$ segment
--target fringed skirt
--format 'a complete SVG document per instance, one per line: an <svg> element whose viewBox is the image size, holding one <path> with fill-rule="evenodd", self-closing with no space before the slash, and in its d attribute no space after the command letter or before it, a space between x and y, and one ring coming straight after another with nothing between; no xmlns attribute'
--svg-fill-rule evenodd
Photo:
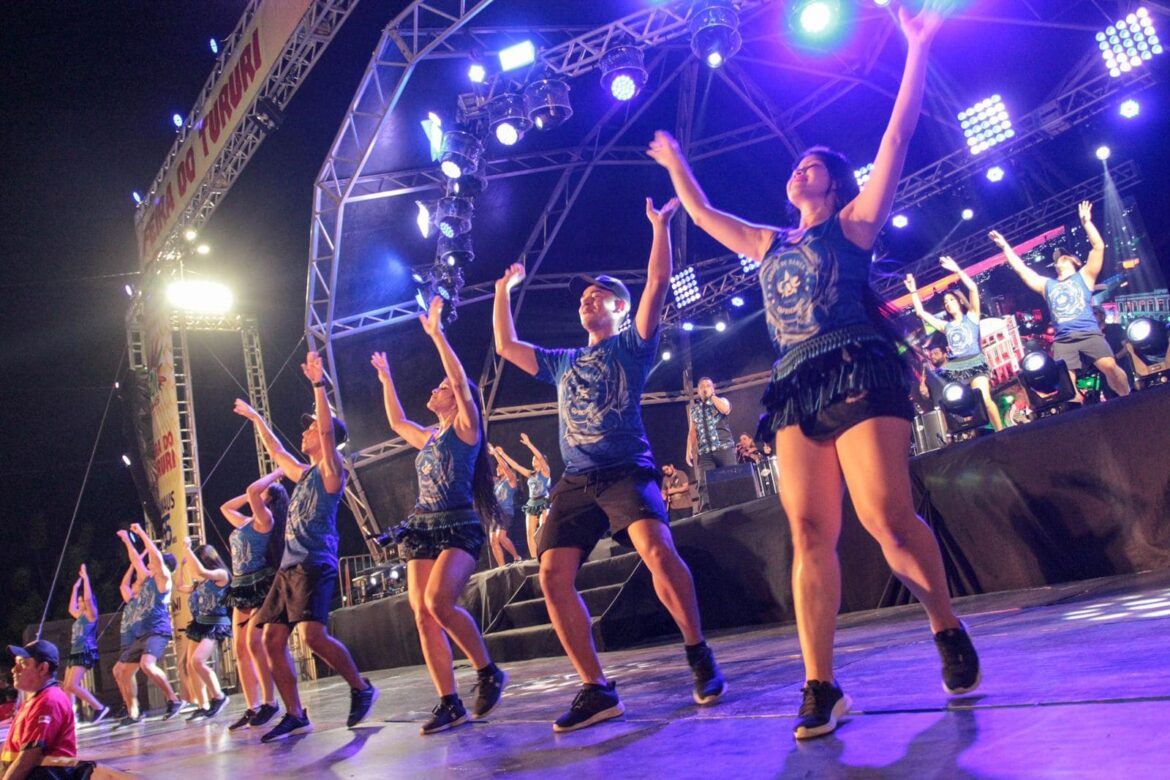
<svg viewBox="0 0 1170 780"><path fill-rule="evenodd" d="M957 382L963 384L969 384L971 380L980 376L990 376L990 368L983 354L980 353L967 358L950 360L939 370L940 377L949 382Z"/></svg>

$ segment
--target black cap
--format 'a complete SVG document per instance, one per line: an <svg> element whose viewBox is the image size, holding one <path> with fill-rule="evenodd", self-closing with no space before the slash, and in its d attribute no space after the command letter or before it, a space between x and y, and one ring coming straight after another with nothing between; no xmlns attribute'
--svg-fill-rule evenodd
<svg viewBox="0 0 1170 780"><path fill-rule="evenodd" d="M331 416L334 435L334 442L336 446L339 446L347 441L348 437L347 429L343 422L335 416ZM305 413L301 417L302 430L306 430L316 419L316 415Z"/></svg>
<svg viewBox="0 0 1170 780"><path fill-rule="evenodd" d="M589 276L584 273L573 278L569 284L569 288L573 295L580 297L588 287L595 285L609 291L629 304L631 303L631 295L625 284L618 279L607 275Z"/></svg>
<svg viewBox="0 0 1170 780"><path fill-rule="evenodd" d="M39 663L46 662L56 669L60 662L58 649L54 644L46 640L41 639L30 643L23 647L12 645L7 648L15 657L30 658Z"/></svg>

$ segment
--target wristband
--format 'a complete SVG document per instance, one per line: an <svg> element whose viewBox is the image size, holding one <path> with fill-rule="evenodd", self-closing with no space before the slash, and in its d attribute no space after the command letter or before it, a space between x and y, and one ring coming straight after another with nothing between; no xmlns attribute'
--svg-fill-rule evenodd
<svg viewBox="0 0 1170 780"><path fill-rule="evenodd" d="M316 381L318 382L313 382L312 385L315 388L324 388L325 386L325 382L323 381Z"/></svg>

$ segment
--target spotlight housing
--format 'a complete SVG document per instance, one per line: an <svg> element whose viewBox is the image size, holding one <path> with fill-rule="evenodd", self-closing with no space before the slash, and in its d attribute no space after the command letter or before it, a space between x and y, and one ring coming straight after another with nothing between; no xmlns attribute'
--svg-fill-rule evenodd
<svg viewBox="0 0 1170 780"><path fill-rule="evenodd" d="M996 145L1013 138L1016 134L1001 97L996 94L977 103L970 108L960 112L957 116L972 155L977 155Z"/></svg>
<svg viewBox="0 0 1170 780"><path fill-rule="evenodd" d="M440 154L440 166L442 171L447 177L452 179L471 174L476 170L483 152L483 145L480 140L470 133L458 130L449 130L443 136Z"/></svg>
<svg viewBox="0 0 1170 780"><path fill-rule="evenodd" d="M607 50L602 56L599 65L602 86L616 99L622 101L632 100L644 87L648 78L648 74L644 66L643 51L636 46L623 44Z"/></svg>
<svg viewBox="0 0 1170 780"><path fill-rule="evenodd" d="M903 229L909 225L909 218L904 214L895 214L891 220L891 225L896 228Z"/></svg>
<svg viewBox="0 0 1170 780"><path fill-rule="evenodd" d="M686 332L692 332L695 327L693 322L688 321L684 321L681 325L681 329Z"/></svg>
<svg viewBox="0 0 1170 780"><path fill-rule="evenodd" d="M1170 383L1170 325L1144 317L1133 320L1127 327L1127 348L1133 358L1133 368L1138 389L1143 389L1154 384Z"/></svg>
<svg viewBox="0 0 1170 780"><path fill-rule="evenodd" d="M513 145L519 141L531 126L525 107L525 102L522 95L514 93L506 93L498 96L489 102L487 106L490 129L500 143L507 146Z"/></svg>
<svg viewBox="0 0 1170 780"><path fill-rule="evenodd" d="M854 174L859 190L863 189L872 175L874 164L871 162L855 170Z"/></svg>
<svg viewBox="0 0 1170 780"><path fill-rule="evenodd" d="M952 441L960 441L989 432L989 419L980 393L965 384L957 382L949 382L943 388L940 404L944 410L948 430L952 432Z"/></svg>
<svg viewBox="0 0 1170 780"><path fill-rule="evenodd" d="M1044 351L1034 351L1025 355L1020 365L1019 378L1027 396L1029 406L1036 417L1059 413L1068 408L1068 402L1076 397L1076 392L1064 361L1056 361Z"/></svg>
<svg viewBox="0 0 1170 780"><path fill-rule="evenodd" d="M1095 35L1106 67L1112 77L1118 77L1140 66L1154 57L1163 53L1164 49L1154 27L1148 11L1143 6Z"/></svg>
<svg viewBox="0 0 1170 780"><path fill-rule="evenodd" d="M1119 109L1119 113L1123 118L1130 119L1137 117L1140 113L1140 103L1135 99L1127 99L1120 104Z"/></svg>
<svg viewBox="0 0 1170 780"><path fill-rule="evenodd" d="M418 213L416 219L416 223L423 238L428 238L434 225L434 220L433 215L438 203L432 202L428 203L420 200L416 200L416 204L418 208Z"/></svg>
<svg viewBox="0 0 1170 780"><path fill-rule="evenodd" d="M739 308L745 306L745 301L743 297L738 295L734 295L730 300L730 304L734 307Z"/></svg>
<svg viewBox="0 0 1170 780"><path fill-rule="evenodd" d="M447 196L438 201L435 217L435 221L441 234L448 238L453 238L467 232L471 229L471 221L474 211L473 203L467 198Z"/></svg>
<svg viewBox="0 0 1170 780"><path fill-rule="evenodd" d="M970 221L974 218L975 214L974 210L970 208L965 208L961 211L961 215L962 220L966 221Z"/></svg>
<svg viewBox="0 0 1170 780"><path fill-rule="evenodd" d="M739 254L738 256L743 274L744 273L751 273L759 269L760 262L743 254Z"/></svg>
<svg viewBox="0 0 1170 780"><path fill-rule="evenodd" d="M166 290L166 300L174 309L195 313L217 315L230 311L233 303L233 296L229 288L219 282L186 279L173 281L168 284Z"/></svg>
<svg viewBox="0 0 1170 780"><path fill-rule="evenodd" d="M449 267L457 266L473 262L475 256L470 232L466 232L450 238L442 235L439 239L437 245L437 258Z"/></svg>
<svg viewBox="0 0 1170 780"><path fill-rule="evenodd" d="M532 82L525 87L523 95L524 107L530 122L537 130L547 131L557 128L569 119L573 113L569 97L569 85L560 79L546 78Z"/></svg>
<svg viewBox="0 0 1170 780"><path fill-rule="evenodd" d="M499 51L498 56L502 71L511 71L532 64L535 60L535 47L531 41L526 40Z"/></svg>
<svg viewBox="0 0 1170 780"><path fill-rule="evenodd" d="M1003 168L997 164L988 168L985 175L988 180L993 183L997 183L1003 180L1005 176L1005 172Z"/></svg>
<svg viewBox="0 0 1170 780"><path fill-rule="evenodd" d="M1111 151L1109 147L1105 145L1100 145L1095 151L1096 158L1103 162L1107 161L1111 155Z"/></svg>
<svg viewBox="0 0 1170 780"><path fill-rule="evenodd" d="M699 301L700 295L695 272L693 267L688 267L672 276L670 281L676 304L680 309L685 308Z"/></svg>
<svg viewBox="0 0 1170 780"><path fill-rule="evenodd" d="M737 53L743 44L739 29L739 18L730 0L705 0L698 4L688 24L691 34L691 47L695 56L712 68L717 68Z"/></svg>

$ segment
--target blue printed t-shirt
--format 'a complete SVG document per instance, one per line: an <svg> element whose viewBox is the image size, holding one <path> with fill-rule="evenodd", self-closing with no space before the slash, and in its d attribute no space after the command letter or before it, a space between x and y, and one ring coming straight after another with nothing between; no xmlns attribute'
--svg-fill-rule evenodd
<svg viewBox="0 0 1170 780"><path fill-rule="evenodd" d="M965 313L959 321L951 319L946 322L945 331L951 359L960 360L977 356L981 353L979 324L975 322L970 313Z"/></svg>
<svg viewBox="0 0 1170 780"><path fill-rule="evenodd" d="M1057 338L1078 332L1101 333L1091 306L1092 293L1079 270L1063 280L1046 279L1045 283L1044 294L1055 325L1055 334Z"/></svg>
<svg viewBox="0 0 1170 780"><path fill-rule="evenodd" d="M699 453L704 454L733 446L732 436L727 417L716 408L713 399L695 400L688 412L695 429Z"/></svg>
<svg viewBox="0 0 1170 780"><path fill-rule="evenodd" d="M90 621L83 611L74 621L71 633L71 654L77 654L97 650L97 621Z"/></svg>
<svg viewBox="0 0 1170 780"><path fill-rule="evenodd" d="M326 489L318 467L313 465L305 471L296 485L290 499L285 536L285 546L280 569L287 569L303 563L338 566L338 534L336 526L337 509L344 492L344 475L341 488L336 494L330 494Z"/></svg>
<svg viewBox="0 0 1170 780"><path fill-rule="evenodd" d="M249 574L260 570L268 566L267 553L271 531L262 533L255 530L254 521L234 530L229 537L231 555L232 573L237 577Z"/></svg>
<svg viewBox="0 0 1170 780"><path fill-rule="evenodd" d="M561 451L566 473L581 474L595 470L623 466L654 468L653 457L640 414L640 400L647 376L654 362L659 338L658 331L649 339L643 339L632 322L625 330L594 345L572 349L554 349L534 348L538 368L536 378L557 386Z"/></svg>
<svg viewBox="0 0 1170 780"><path fill-rule="evenodd" d="M471 507L473 503L473 482L474 466L482 444L478 436L475 444L469 445L460 438L452 426L443 430L434 432L415 458L419 490L416 505L417 511L431 513Z"/></svg>
<svg viewBox="0 0 1170 780"><path fill-rule="evenodd" d="M229 624L228 611L224 599L229 585L218 586L213 580L207 579L196 584L190 596L189 605L196 622L206 625Z"/></svg>
<svg viewBox="0 0 1170 780"><path fill-rule="evenodd" d="M143 582L139 596L141 600L141 619L138 624L136 636L142 637L154 634L168 637L172 635L172 624L170 614L170 609L172 589L168 588L165 592L159 590L153 575L148 575Z"/></svg>
<svg viewBox="0 0 1170 780"><path fill-rule="evenodd" d="M528 490L530 499L538 499L547 497L551 482L550 478L545 476L538 471L534 471L527 479Z"/></svg>
<svg viewBox="0 0 1170 780"><path fill-rule="evenodd" d="M495 480L494 487L494 494L497 501L500 505L505 518L510 518L514 512L514 496L516 489L510 485L506 477L499 477Z"/></svg>
<svg viewBox="0 0 1170 780"><path fill-rule="evenodd" d="M143 615L143 602L141 588L138 593L131 596L130 600L125 602L121 613L120 626L120 646L124 648L132 643L138 635L138 628Z"/></svg>

